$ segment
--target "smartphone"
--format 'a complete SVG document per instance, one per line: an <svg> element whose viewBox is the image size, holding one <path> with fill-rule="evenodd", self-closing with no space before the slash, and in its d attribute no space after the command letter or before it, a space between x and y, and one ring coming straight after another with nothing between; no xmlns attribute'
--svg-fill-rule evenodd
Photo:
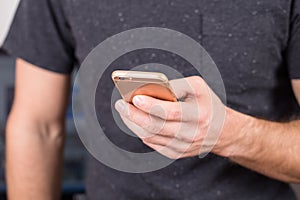
<svg viewBox="0 0 300 200"><path fill-rule="evenodd" d="M168 78L162 73L154 72L131 71L117 70L112 73L112 78L116 86L122 97L126 102L131 103L134 96L139 95L143 95L150 96L162 100L174 102L177 102L177 99L175 95L170 86Z"/></svg>

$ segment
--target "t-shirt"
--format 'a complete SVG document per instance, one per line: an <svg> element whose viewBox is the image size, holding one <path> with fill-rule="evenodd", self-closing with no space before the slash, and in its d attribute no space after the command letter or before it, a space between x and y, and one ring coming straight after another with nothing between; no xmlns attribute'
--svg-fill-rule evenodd
<svg viewBox="0 0 300 200"><path fill-rule="evenodd" d="M182 32L203 45L217 65L225 84L228 106L240 112L263 119L275 121L287 121L299 116L300 109L292 90L290 80L300 78L300 61L299 57L300 45L300 0L259 0L255 1L241 0L230 1L226 0L111 0L37 0L21 0L17 13L3 47L7 53L24 59L42 68L59 73L69 74L75 66L79 66L91 50L107 38L123 31L141 27L162 27ZM218 199L259 200L274 199L287 200L296 199L288 184L272 179L233 163L227 159L212 154L202 159L195 157L177 160L169 166L153 172L137 174L120 172L105 166L91 157L88 164L86 185L88 199L181 199L204 199L214 200ZM115 60L105 72L100 80L96 95L95 106L97 113L105 113L105 117L99 117L99 121L110 140L121 148L134 152L151 151L140 140L123 133L114 122L110 101L113 86L110 75L116 66L127 69L146 63L160 63L170 66L186 76L199 75L188 62L175 54L155 49L143 49L126 54Z"/></svg>

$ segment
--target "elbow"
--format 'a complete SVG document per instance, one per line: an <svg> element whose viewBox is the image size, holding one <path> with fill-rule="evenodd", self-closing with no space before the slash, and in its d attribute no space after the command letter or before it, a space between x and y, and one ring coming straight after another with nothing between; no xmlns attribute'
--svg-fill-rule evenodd
<svg viewBox="0 0 300 200"><path fill-rule="evenodd" d="M6 137L8 138L12 137L12 139L15 138L22 137L24 136L29 138L34 137L39 139L39 141L43 141L46 143L62 143L64 142L65 134L65 129L64 120L41 120L41 118L37 119L29 117L25 117L18 115L14 114L10 114L6 126Z"/></svg>
<svg viewBox="0 0 300 200"><path fill-rule="evenodd" d="M61 143L64 141L65 137L65 127L63 122L56 122L58 123L53 123L45 124L41 125L39 131L40 136L43 137L44 140L48 140L54 142Z"/></svg>

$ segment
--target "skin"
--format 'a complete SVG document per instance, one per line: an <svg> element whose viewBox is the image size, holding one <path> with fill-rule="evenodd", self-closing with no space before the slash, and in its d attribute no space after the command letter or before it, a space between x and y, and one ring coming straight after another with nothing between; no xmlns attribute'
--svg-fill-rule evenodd
<svg viewBox="0 0 300 200"><path fill-rule="evenodd" d="M200 77L188 77L188 78L171 81L171 85L177 97L185 100L182 102L171 102L155 99L151 97L139 95L133 98L133 106L120 99L116 104L116 109L120 114L124 122L134 133L140 137L145 144L164 155L172 159L177 159L196 156L207 152L211 149L214 154L228 158L241 165L265 175L285 182L296 183L300 183L300 136L299 132L300 128L300 120L296 120L288 123L282 123L272 122L255 118L235 111L223 105L218 98ZM210 126L214 127L220 119L216 119L213 115L220 116L225 110L226 112L223 129L221 124L220 129L216 128L208 130ZM299 81L292 81L293 87L299 100L299 96L300 86ZM206 135L212 136L213 139L204 140ZM188 85L191 87L179 87L182 85Z"/></svg>
<svg viewBox="0 0 300 200"><path fill-rule="evenodd" d="M62 154L65 134L64 133L64 127L65 111L67 106L70 81L70 77L50 72L32 65L22 60L18 59L16 63L16 86L14 103L8 120L6 134L6 174L8 190L8 197L12 200L31 200L35 199L44 200L49 200L60 199Z"/></svg>
<svg viewBox="0 0 300 200"><path fill-rule="evenodd" d="M299 88L300 84L300 80L292 80L292 84L294 91L294 93L296 97L298 100L299 103L300 101L300 89Z"/></svg>
<svg viewBox="0 0 300 200"><path fill-rule="evenodd" d="M171 158L177 158L194 156L199 154L199 147L203 140L203 134L208 128L210 122L211 114L208 108L215 104L217 113L227 112L225 123L220 137L217 143L213 148L213 153L229 158L242 165L271 177L288 182L299 182L299 144L295 141L299 141L299 133L300 125L298 121L283 124L270 122L253 118L225 107L221 103L202 80L198 77L190 77L183 81L177 80L172 82L172 86L177 88L176 95L185 97L183 109L197 111L198 116L173 111L179 104L160 101L149 97L144 97L144 106L138 106L136 97L134 101L135 106L125 104L124 114L118 106L118 108L125 122L140 136L146 144ZM18 58L16 65L16 86L15 97L12 110L9 117L6 133L6 173L8 188L8 197L12 200L26 199L53 200L60 199L62 154L65 136L64 127L64 118L67 105L70 81L70 76L54 73L41 69ZM176 145L171 146L165 142L175 138L172 130L181 125L189 131L189 126L196 127L194 132L187 137L180 132L176 136ZM295 93L299 95L300 87L299 81L293 81ZM148 123L142 123L139 116L152 121ZM146 105L157 105L157 109L150 109ZM189 147L189 151L185 153L179 153L187 147ZM205 150L209 149L214 145L208 144ZM188 87L181 87L189 81ZM167 116L168 121L160 120ZM192 89L196 86L203 90ZM163 107L167 112L161 112ZM199 110L194 107L199 105ZM171 123L169 119L174 119Z"/></svg>

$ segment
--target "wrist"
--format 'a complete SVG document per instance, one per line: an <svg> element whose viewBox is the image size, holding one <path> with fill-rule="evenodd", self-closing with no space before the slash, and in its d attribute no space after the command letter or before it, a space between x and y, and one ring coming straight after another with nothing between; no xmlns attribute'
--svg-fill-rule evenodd
<svg viewBox="0 0 300 200"><path fill-rule="evenodd" d="M253 148L254 140L254 134L252 131L250 134L249 130L254 130L250 127L255 127L256 121L257 119L254 118L236 111L230 108L226 107L226 115L224 125L221 133L217 143L213 151L217 155L228 158L235 157L245 153Z"/></svg>

